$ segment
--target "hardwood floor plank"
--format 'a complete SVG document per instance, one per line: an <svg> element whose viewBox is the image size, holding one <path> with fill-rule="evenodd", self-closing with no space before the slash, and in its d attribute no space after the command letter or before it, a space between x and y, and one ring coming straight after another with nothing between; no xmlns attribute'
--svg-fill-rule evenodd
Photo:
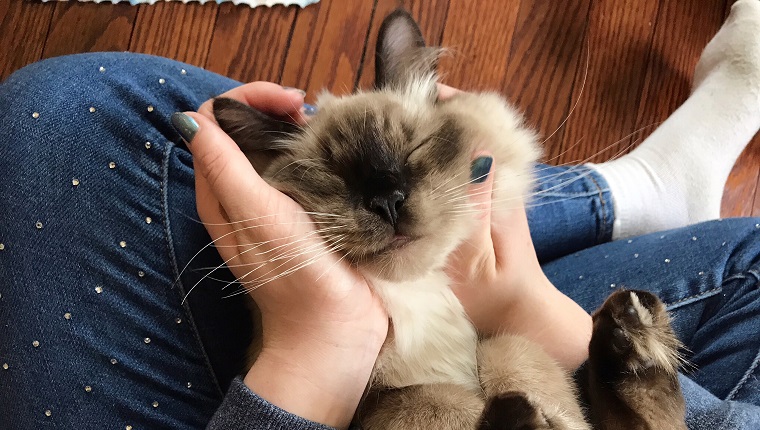
<svg viewBox="0 0 760 430"><path fill-rule="evenodd" d="M218 10L220 5L213 3L207 3L203 5L193 2L185 4L178 2L158 2L153 5L139 5L135 26L129 48L130 51L162 56L201 67L205 65Z"/></svg>
<svg viewBox="0 0 760 430"><path fill-rule="evenodd" d="M451 58L444 58L440 67L444 82L464 90L496 90L501 91L506 75L509 54L520 2L516 1L507 2L495 0L484 0L477 2L476 8L470 0L451 0L448 9L446 23L442 40L442 45L448 48L452 54Z"/></svg>
<svg viewBox="0 0 760 430"><path fill-rule="evenodd" d="M262 7L252 9L227 3L220 6L206 64L207 69L244 82L263 80L278 82L280 81L290 39L298 9L294 7L274 6L270 8Z"/></svg>
<svg viewBox="0 0 760 430"><path fill-rule="evenodd" d="M308 99L323 89L339 94L346 94L351 92L358 75L367 34L371 21L374 3L369 1L353 2L349 8L342 1L322 0L315 5L306 8L298 12L281 82L288 86L300 88L309 93Z"/></svg>
<svg viewBox="0 0 760 430"><path fill-rule="evenodd" d="M137 12L137 8L126 3L105 6L92 3L70 2L57 2L42 57L47 58L76 53L102 51L124 51L128 49Z"/></svg>
<svg viewBox="0 0 760 430"><path fill-rule="evenodd" d="M594 0L589 14L587 35L590 52L588 73L578 109L568 121L562 142L562 155L558 160L563 163L581 160L604 161L627 151L629 140L625 138L634 130L656 18L659 0ZM573 99L577 99L582 87L576 82Z"/></svg>
<svg viewBox="0 0 760 430"><path fill-rule="evenodd" d="M641 134L648 135L655 127L650 125L662 122L685 101L690 93L694 69L704 48L721 26L723 19L724 4L720 2L706 2L702 0L681 0L677 2L664 1L661 5L648 62L644 87L637 115L636 128L647 127ZM694 32L694 28L700 28L700 32Z"/></svg>
<svg viewBox="0 0 760 430"><path fill-rule="evenodd" d="M528 123L538 131L545 150L545 161L556 165L565 128L563 124L577 99L573 99L574 87L582 85L588 55L585 43L586 24L592 0L558 2L551 0L522 0L520 7L505 76L502 86L508 99L523 112Z"/></svg>
<svg viewBox="0 0 760 430"><path fill-rule="evenodd" d="M379 0L376 5L365 53L358 84L358 88L370 88L374 83L374 71L375 49L379 28L384 18L394 10L400 7L411 13L421 30L427 46L440 46L445 26L447 13L449 6L449 0Z"/></svg>
<svg viewBox="0 0 760 430"><path fill-rule="evenodd" d="M635 130L663 120L688 96L693 69L702 49L717 30L735 0L684 0L677 2L657 0L569 0L562 2L547 0L482 0L475 8L470 0L383 0L356 2L349 6L337 0L324 0L303 10L281 7L252 9L233 5L162 3L140 6L0 0L0 38L9 48L0 59L0 79L37 59L79 52L128 49L186 61L244 81L266 79L308 89L310 97L323 88L345 94L357 83L366 88L373 82L374 47L377 30L383 17L398 6L409 9L418 21L429 43L451 47L454 56L441 62L445 83L473 90L496 89L506 94L526 115L528 121L546 138L557 129L577 100L579 106L561 129L546 143L547 157L552 163L575 161L592 155ZM760 136L741 155L727 183L723 203L723 216L760 216ZM623 140L593 159L599 162L625 149L634 139ZM586 48L590 51L587 83L579 100L586 66ZM648 134L655 127L649 127L636 138Z"/></svg>
<svg viewBox="0 0 760 430"><path fill-rule="evenodd" d="M727 181L724 191L721 210L721 216L726 217L760 216L760 203L757 198L760 193L760 153L760 136L756 136L737 161Z"/></svg>
<svg viewBox="0 0 760 430"><path fill-rule="evenodd" d="M26 65L39 60L42 56L45 42L56 3L31 2L15 0L0 0L0 39L4 45L3 54L0 58L0 82L14 71Z"/></svg>

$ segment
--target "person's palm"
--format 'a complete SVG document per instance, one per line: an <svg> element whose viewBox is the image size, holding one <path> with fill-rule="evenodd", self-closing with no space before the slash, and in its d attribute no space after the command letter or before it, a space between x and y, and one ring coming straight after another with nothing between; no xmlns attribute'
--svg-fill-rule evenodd
<svg viewBox="0 0 760 430"><path fill-rule="evenodd" d="M258 174L237 146L214 122L210 101L202 105L198 113L179 114L178 122L189 116L198 123L190 144L195 169L197 210L222 258L244 288L248 288L262 315L263 347L255 363L244 379L245 384L260 396L283 409L312 420L337 427L347 426L370 377L373 366L387 334L388 318L382 304L365 279L337 254L329 250L309 217L297 203L268 185ZM233 98L276 116L289 116L299 123L306 120L300 112L304 96L271 83L256 82L236 88L222 96Z"/></svg>

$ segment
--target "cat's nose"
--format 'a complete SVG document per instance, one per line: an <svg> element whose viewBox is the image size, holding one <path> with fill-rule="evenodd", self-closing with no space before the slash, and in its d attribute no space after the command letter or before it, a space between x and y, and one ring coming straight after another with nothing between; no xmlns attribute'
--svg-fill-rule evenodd
<svg viewBox="0 0 760 430"><path fill-rule="evenodd" d="M402 206L405 199L404 193L399 190L395 190L389 194L372 197L369 202L369 209L382 217L386 221L395 227L398 221L398 213Z"/></svg>

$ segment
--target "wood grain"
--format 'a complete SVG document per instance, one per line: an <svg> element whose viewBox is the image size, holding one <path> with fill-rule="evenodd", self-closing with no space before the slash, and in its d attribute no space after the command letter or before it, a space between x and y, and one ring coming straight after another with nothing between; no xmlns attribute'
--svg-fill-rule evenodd
<svg viewBox="0 0 760 430"><path fill-rule="evenodd" d="M185 4L178 2L158 2L153 5L139 5L135 26L129 49L131 51L162 56L201 67L205 65L208 52L219 6L214 3L207 3L203 5L193 2Z"/></svg>
<svg viewBox="0 0 760 430"><path fill-rule="evenodd" d="M451 0L448 9L445 28L441 44L451 50L452 57L441 62L441 73L446 83L464 90L500 90L505 78L512 38L518 13L518 2L485 1L477 3L475 8L470 0Z"/></svg>
<svg viewBox="0 0 760 430"><path fill-rule="evenodd" d="M528 123L538 131L544 144L546 161L556 164L558 160L565 128L563 123L578 100L573 98L575 85L582 85L589 53L585 43L586 23L592 1L557 2L550 0L523 0L520 4L509 60L502 86L508 99L523 112Z"/></svg>
<svg viewBox="0 0 760 430"><path fill-rule="evenodd" d="M209 70L243 82L262 80L280 82L290 37L298 9L280 6L252 9L227 3L220 6L206 65Z"/></svg>
<svg viewBox="0 0 760 430"><path fill-rule="evenodd" d="M366 46L368 32L374 8L374 2L367 1L351 2L348 8L346 2L336 1L322 1L314 7L309 7L300 11L297 17L283 72L282 83L288 86L300 88L308 92L311 96L324 89L337 94L347 94L353 90Z"/></svg>
<svg viewBox="0 0 760 430"><path fill-rule="evenodd" d="M585 86L575 85L573 99L579 99L579 107L567 123L562 142L562 154L559 158L560 163L573 162L578 160L603 161L625 152L629 141L624 138L635 129L636 115L643 86L648 54L650 50L658 6L658 0L596 0L592 5L588 20L588 43L591 53Z"/></svg>
<svg viewBox="0 0 760 430"><path fill-rule="evenodd" d="M694 69L704 48L719 29L723 21L722 13L725 7L723 2L707 2L703 0L680 0L676 2L662 2L655 23L655 31L647 63L645 81L636 121L636 129L646 127L638 137L646 136L654 129L653 125L663 121L684 102L690 93ZM694 32L695 27L705 31Z"/></svg>
<svg viewBox="0 0 760 430"><path fill-rule="evenodd" d="M3 46L0 62L0 80L3 80L14 71L41 58L55 5L54 3L47 3L27 2L8 0L1 0L0 5L0 15L2 19L0 23L0 40Z"/></svg>
<svg viewBox="0 0 760 430"><path fill-rule="evenodd" d="M760 137L755 137L737 161L727 181L722 202L721 215L725 217L760 216L760 201L758 201L758 195L760 195L760 182L757 181L760 176Z"/></svg>
<svg viewBox="0 0 760 430"><path fill-rule="evenodd" d="M100 5L92 3L68 2L56 2L55 9L52 19L43 54L43 58L47 58L69 54L100 51L123 51L128 50L137 12L137 8L127 4L117 4L105 9Z"/></svg>
<svg viewBox="0 0 760 430"><path fill-rule="evenodd" d="M597 162L626 151L655 127L645 127L666 119L688 96L694 66L703 48L721 25L735 0L477 0L375 0L371 1L325 0L304 9L279 7L251 9L230 4L158 3L154 5L100 4L0 0L0 39L7 48L0 57L0 80L32 61L59 55L104 50L125 50L160 55L201 66L242 81L271 80L308 90L310 100L321 88L344 94L357 85L368 88L373 82L375 36L384 16L399 5L408 9L418 21L429 44L451 47L452 56L441 63L445 82L465 89L501 91L524 112L528 122L546 138L557 131L546 143L547 157L551 163L566 163L591 158ZM741 155L727 183L723 203L723 216L760 215L760 136ZM560 127L576 102L577 106L564 125ZM643 128L640 133L625 139L626 135Z"/></svg>

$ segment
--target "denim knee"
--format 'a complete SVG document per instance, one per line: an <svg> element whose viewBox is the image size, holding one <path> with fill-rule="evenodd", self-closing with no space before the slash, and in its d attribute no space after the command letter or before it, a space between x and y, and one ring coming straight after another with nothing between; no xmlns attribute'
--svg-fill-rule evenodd
<svg viewBox="0 0 760 430"><path fill-rule="evenodd" d="M6 330L0 350L0 362L10 365L0 383L0 397L9 399L0 405L0 416L10 417L18 428L37 428L54 423L63 427L81 427L83 421L99 427L200 428L211 417L223 393L206 354L191 311L182 301L184 294L175 284L177 273L170 218L193 212L191 163L168 119L174 111L194 108L208 98L237 85L234 81L170 60L138 54L106 53L60 57L36 63L16 72L0 86L0 169L5 177L0 187L0 243L4 244L0 262L0 313L5 320L14 322L13 330ZM207 241L200 223L181 233ZM50 386L50 374L55 376L55 390L39 389Z"/></svg>
<svg viewBox="0 0 760 430"><path fill-rule="evenodd" d="M175 111L196 110L201 103L240 84L233 80L214 74L193 66L165 58L142 54L118 52L106 52L69 55L47 59L27 66L13 73L0 87L0 110L31 119L42 120L58 114L59 126L65 126L67 115L77 111L93 113L116 106L123 109L108 119L116 126L131 117L167 119ZM168 125L168 121L162 121L162 126Z"/></svg>
<svg viewBox="0 0 760 430"><path fill-rule="evenodd" d="M87 72L98 72L102 78L110 80L114 78L122 80L130 75L138 75L141 69L174 64L180 74L182 69L189 66L160 57L142 54L123 52L98 52L60 56L42 60L28 65L16 71L5 80L0 88L0 99L5 103L15 100L27 100L34 98L41 102L49 103L66 102L55 96L65 94L85 94L87 87L100 77L97 74Z"/></svg>
<svg viewBox="0 0 760 430"><path fill-rule="evenodd" d="M12 157L5 162L17 163L40 151L56 151L76 149L80 152L99 151L92 145L106 145L110 142L144 139L147 130L148 138L135 144L150 144L156 141L182 143L169 121L171 114L176 111L195 110L206 100L237 86L237 82L186 64L164 58L142 54L109 52L71 55L47 59L27 66L12 74L0 87L1 134L6 142L20 141L13 136L24 135L22 147L5 144L1 151Z"/></svg>

